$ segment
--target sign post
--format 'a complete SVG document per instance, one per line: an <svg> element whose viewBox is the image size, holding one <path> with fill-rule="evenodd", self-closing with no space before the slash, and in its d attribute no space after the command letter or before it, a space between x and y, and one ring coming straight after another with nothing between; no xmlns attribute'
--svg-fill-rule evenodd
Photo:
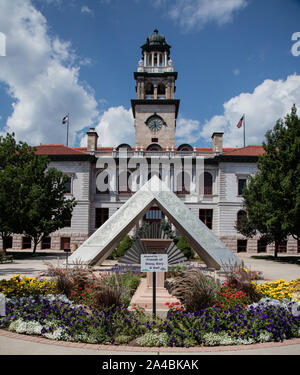
<svg viewBox="0 0 300 375"><path fill-rule="evenodd" d="M156 254L155 252L152 254L141 254L141 272L149 272L153 273L153 314L155 317L156 313L156 272L167 272L168 268L168 255L166 254Z"/></svg>

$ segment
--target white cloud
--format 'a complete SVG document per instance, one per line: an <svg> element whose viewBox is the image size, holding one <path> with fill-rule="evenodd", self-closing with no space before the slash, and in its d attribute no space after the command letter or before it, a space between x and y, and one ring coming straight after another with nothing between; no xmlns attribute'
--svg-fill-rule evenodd
<svg viewBox="0 0 300 375"><path fill-rule="evenodd" d="M57 37L50 37L48 33L47 19L32 5L31 0L0 0L0 19L1 31L7 35L7 56L0 59L0 81L4 82L8 88L7 92L13 100L12 113L8 119L5 131L14 131L18 139L34 144L45 143L65 143L65 128L61 123L62 117L70 111L70 145L75 141L76 133L85 127L91 125L98 115L97 104L92 91L87 85L80 82L79 77L79 70L80 61L76 64L77 58L69 42L62 41Z"/></svg>
<svg viewBox="0 0 300 375"><path fill-rule="evenodd" d="M122 106L116 107L111 107L102 114L100 118L99 122L95 129L100 137L98 142L99 146L117 146L122 143L127 143L133 146L134 144L134 120L131 109L128 110ZM81 146L85 147L87 143L86 136L84 136L81 141Z"/></svg>
<svg viewBox="0 0 300 375"><path fill-rule="evenodd" d="M236 69L233 70L233 74L236 76L240 75L240 70L236 68Z"/></svg>
<svg viewBox="0 0 300 375"><path fill-rule="evenodd" d="M198 141L199 137L200 124L199 121L190 119L186 119L182 117L179 117L176 124L176 144L179 145L184 143L193 144Z"/></svg>
<svg viewBox="0 0 300 375"><path fill-rule="evenodd" d="M199 29L203 28L207 23L214 22L221 25L231 21L234 13L239 10L243 9L247 4L247 0L174 0L170 1L164 0L156 0L153 5L157 7L162 6L166 6L167 12L170 18L180 25L185 30L189 30L194 28Z"/></svg>
<svg viewBox="0 0 300 375"><path fill-rule="evenodd" d="M267 130L272 129L279 118L284 118L290 111L293 104L300 108L300 75L291 75L285 80L275 80L267 79L254 89L253 93L242 93L223 104L224 114L219 116L215 116L205 123L201 132L201 137L208 140L214 131L224 131L224 145L228 147L243 146L243 129L236 126L242 115L245 114L246 120L246 144L261 144Z"/></svg>
<svg viewBox="0 0 300 375"><path fill-rule="evenodd" d="M94 15L93 11L87 6L82 6L81 9L81 13L86 14L92 16Z"/></svg>

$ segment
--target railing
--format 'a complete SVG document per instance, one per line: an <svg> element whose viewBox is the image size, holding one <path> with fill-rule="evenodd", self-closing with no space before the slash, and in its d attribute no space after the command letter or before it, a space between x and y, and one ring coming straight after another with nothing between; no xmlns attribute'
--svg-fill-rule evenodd
<svg viewBox="0 0 300 375"><path fill-rule="evenodd" d="M139 72L156 73L173 72L174 72L174 67L172 66L160 66L150 67L138 66L137 71Z"/></svg>
<svg viewBox="0 0 300 375"><path fill-rule="evenodd" d="M173 150L165 151L157 151L137 150L127 151L127 157L139 156L148 157L166 157L166 156L170 158L176 157L191 156L198 156L205 155L213 157L215 154L210 151L171 151ZM124 155L124 152L120 154L119 150L115 150L111 151L110 150L106 151L97 151L95 152L95 156L113 156L114 158L118 158L119 156Z"/></svg>

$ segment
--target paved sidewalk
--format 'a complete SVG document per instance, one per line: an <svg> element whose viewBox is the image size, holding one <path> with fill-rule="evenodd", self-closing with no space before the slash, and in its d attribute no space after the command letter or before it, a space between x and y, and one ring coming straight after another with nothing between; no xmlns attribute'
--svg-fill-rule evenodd
<svg viewBox="0 0 300 375"><path fill-rule="evenodd" d="M208 347L178 348L150 348L122 346L102 345L64 342L51 340L41 337L28 336L10 332L4 330L0 330L0 355L93 355L106 355L110 356L115 355L204 355L294 355L300 355L300 339L295 339L287 340L282 343L270 343L256 344L249 346L230 346Z"/></svg>

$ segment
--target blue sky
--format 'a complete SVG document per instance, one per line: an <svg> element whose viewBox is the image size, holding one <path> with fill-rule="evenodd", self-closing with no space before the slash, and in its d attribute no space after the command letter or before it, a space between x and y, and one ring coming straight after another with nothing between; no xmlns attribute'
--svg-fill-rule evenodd
<svg viewBox="0 0 300 375"><path fill-rule="evenodd" d="M236 125L242 114L246 115L246 144L260 144L264 138L265 132L273 126L278 118L284 117L294 103L300 108L300 56L295 56L291 53L293 33L299 32L300 0L62 0L0 0L0 30L6 37L6 56L0 57L0 132L14 131L17 137L31 144L48 143L65 143L65 128L60 121L69 111L71 128L70 143L77 146L85 144L84 132L91 126L96 127L101 145L112 146L125 142L134 144L133 120L130 107L130 100L136 97L133 73L141 56L140 47L156 27L165 38L172 47L171 54L178 75L176 97L181 100L177 129L177 145L187 142L199 146L210 146L212 131L223 131L225 146L242 146L242 129L237 129Z"/></svg>

